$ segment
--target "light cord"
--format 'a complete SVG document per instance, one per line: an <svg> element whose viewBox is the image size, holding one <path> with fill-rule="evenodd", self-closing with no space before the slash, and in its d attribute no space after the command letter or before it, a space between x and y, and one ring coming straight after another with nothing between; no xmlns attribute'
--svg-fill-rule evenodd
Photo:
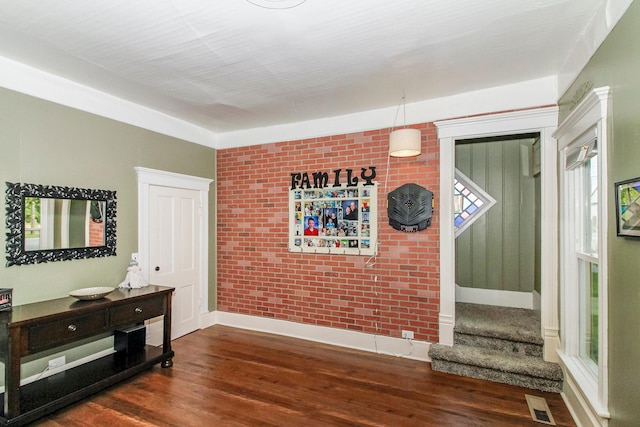
<svg viewBox="0 0 640 427"><path fill-rule="evenodd" d="M376 245L374 253L365 263L364 268L372 268L376 265L379 252L380 240L380 221L378 220L376 225L377 235ZM388 209L388 200L386 197L390 172L390 145L389 147L387 157L385 176L383 187L383 196L385 197L386 207ZM403 95L397 107L393 125L390 132L396 127L397 121L401 106L403 106L404 124L406 128L406 106L405 95ZM375 332L373 336L375 353L377 354L381 354L378 348L377 338L380 332L379 325L377 321L375 323ZM381 303L380 298L380 286L377 274L374 277L374 293L378 299L379 304ZM404 339L410 344L410 348L408 354L401 354L391 353L397 357L409 357L413 352L413 341L410 339ZM380 310L376 307L376 314L378 318L380 315Z"/></svg>

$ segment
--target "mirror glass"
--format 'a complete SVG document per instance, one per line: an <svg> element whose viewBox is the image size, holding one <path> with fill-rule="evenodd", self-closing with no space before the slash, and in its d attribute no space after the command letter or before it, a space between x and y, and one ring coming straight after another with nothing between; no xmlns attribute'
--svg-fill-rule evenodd
<svg viewBox="0 0 640 427"><path fill-rule="evenodd" d="M6 244L7 266L115 255L116 233L116 199L114 191L13 183L7 182L6 204L7 240Z"/></svg>
<svg viewBox="0 0 640 427"><path fill-rule="evenodd" d="M24 197L25 224L24 229L24 251L76 248L105 246L105 232L103 218L106 203L102 201L80 200L52 198Z"/></svg>

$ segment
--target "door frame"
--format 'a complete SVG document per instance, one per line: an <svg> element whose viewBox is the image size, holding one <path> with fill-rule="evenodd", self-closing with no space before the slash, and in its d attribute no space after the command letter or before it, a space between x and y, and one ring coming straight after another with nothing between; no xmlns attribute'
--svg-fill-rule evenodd
<svg viewBox="0 0 640 427"><path fill-rule="evenodd" d="M135 167L138 180L138 245L139 263L144 277L148 282L150 270L150 249L149 244L150 230L148 218L150 214L149 198L150 186L160 186L198 191L200 207L199 212L199 223L201 235L199 248L200 264L198 275L199 313L198 325L202 326L202 316L208 313L208 237L209 233L208 226L208 196L211 179L140 167Z"/></svg>
<svg viewBox="0 0 640 427"><path fill-rule="evenodd" d="M544 359L550 361L558 361L557 350L560 346L559 335L558 294L558 242L557 238L558 220L558 206L557 197L558 189L557 156L556 140L551 137L557 126L558 116L558 107L554 106L535 109L440 121L434 123L438 131L440 166L440 181L439 188L441 201L440 212L440 298L439 325L439 344L453 345L455 318L455 241L453 219L453 206L455 163L455 142L459 139L477 138L535 132L540 134L541 150L541 331L544 341Z"/></svg>

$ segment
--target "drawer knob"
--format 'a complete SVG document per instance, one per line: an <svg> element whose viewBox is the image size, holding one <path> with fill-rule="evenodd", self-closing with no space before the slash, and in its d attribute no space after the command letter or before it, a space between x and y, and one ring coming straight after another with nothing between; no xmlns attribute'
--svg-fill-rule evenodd
<svg viewBox="0 0 640 427"><path fill-rule="evenodd" d="M71 332L75 332L77 330L77 326L72 324L68 326L68 330Z"/></svg>
<svg viewBox="0 0 640 427"><path fill-rule="evenodd" d="M142 313L143 311L143 309L139 307L136 307L134 311L137 313Z"/></svg>

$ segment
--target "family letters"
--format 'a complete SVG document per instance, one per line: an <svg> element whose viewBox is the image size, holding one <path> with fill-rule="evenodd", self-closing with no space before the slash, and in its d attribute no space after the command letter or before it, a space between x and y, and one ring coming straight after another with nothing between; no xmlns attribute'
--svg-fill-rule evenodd
<svg viewBox="0 0 640 427"><path fill-rule="evenodd" d="M313 172L311 175L313 182L307 172L303 173L291 173L291 191L297 188L312 189L325 188L329 186L329 173L325 172ZM373 165L369 167L370 172L367 176L367 168L361 168L360 178L366 182L362 185L368 186L373 185L373 180L376 176L376 169ZM346 169L346 187L357 187L359 180L358 176L353 176L353 169ZM333 170L333 187L341 187L342 185L341 177L342 169Z"/></svg>

